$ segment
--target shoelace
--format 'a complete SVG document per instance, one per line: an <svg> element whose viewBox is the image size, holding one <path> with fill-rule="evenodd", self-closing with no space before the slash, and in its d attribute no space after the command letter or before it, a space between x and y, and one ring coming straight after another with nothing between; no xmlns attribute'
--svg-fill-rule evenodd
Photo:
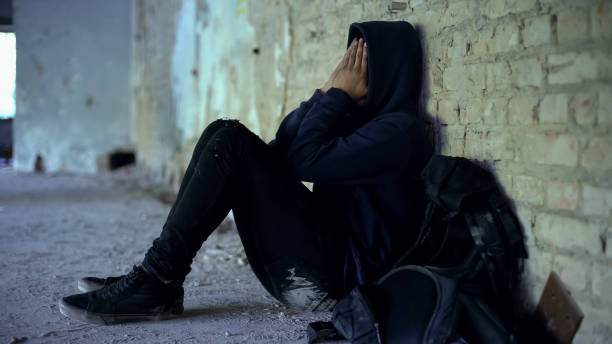
<svg viewBox="0 0 612 344"><path fill-rule="evenodd" d="M108 277L104 279L104 286L107 286L119 281L120 280L127 275L121 275L123 276L115 277Z"/></svg>
<svg viewBox="0 0 612 344"><path fill-rule="evenodd" d="M102 299L108 299L113 297L121 293L135 284L145 273L139 267L134 266L131 272L123 277L119 280L111 284L107 285L99 291L98 295Z"/></svg>

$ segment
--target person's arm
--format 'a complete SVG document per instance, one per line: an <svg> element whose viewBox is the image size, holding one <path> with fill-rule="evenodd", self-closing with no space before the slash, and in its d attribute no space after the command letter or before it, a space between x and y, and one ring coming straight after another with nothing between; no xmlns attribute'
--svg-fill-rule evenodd
<svg viewBox="0 0 612 344"><path fill-rule="evenodd" d="M336 137L332 134L345 118L348 109L353 99L341 89L333 88L318 101L305 116L293 141L288 150L287 159L293 172L300 180L312 182L351 184L383 183L405 171L406 165L418 165L428 151L427 141L424 129L416 116L405 118L411 114L401 113L389 114L377 119L373 119L347 137Z"/></svg>
<svg viewBox="0 0 612 344"><path fill-rule="evenodd" d="M296 136L298 128L302 121L305 115L310 109L314 103L318 101L322 94L317 88L310 99L301 103L299 107L295 109L285 117L281 123L274 139L268 143L268 146L283 152L286 152L294 137Z"/></svg>
<svg viewBox="0 0 612 344"><path fill-rule="evenodd" d="M287 149L296 135L299 127L305 115L318 100L331 89L332 85L337 82L336 79L339 73L346 68L351 58L353 58L352 65L354 65L358 54L360 58L358 63L360 67L362 62L361 57L366 58L368 54L364 52L361 56L365 44L358 45L356 39L346 51L341 61L336 67L326 82L321 88L316 90L312 97L307 101L301 103L300 107L293 111L283 119L274 139L267 145L281 152L286 153ZM344 78L343 83L347 84L355 83L355 80L348 80Z"/></svg>

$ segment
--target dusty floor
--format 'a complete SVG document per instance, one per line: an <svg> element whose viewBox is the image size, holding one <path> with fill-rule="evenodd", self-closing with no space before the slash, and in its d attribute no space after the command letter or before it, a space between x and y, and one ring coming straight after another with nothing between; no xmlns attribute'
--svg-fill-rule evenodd
<svg viewBox="0 0 612 344"><path fill-rule="evenodd" d="M63 175L18 174L3 166L0 170L0 304L3 310L0 314L0 343L298 343L306 343L306 327L309 322L329 318L329 313L308 313L287 309L273 300L258 283L249 267L242 259L242 249L235 230L229 229L210 238L200 252L186 281L185 312L182 317L162 322L135 323L115 326L98 326L81 323L65 317L58 312L57 302L61 297L78 292L76 282L78 278L89 275L104 276L128 272L133 265L140 262L149 245L159 232L171 206L163 203L130 173L121 172L95 177Z"/></svg>

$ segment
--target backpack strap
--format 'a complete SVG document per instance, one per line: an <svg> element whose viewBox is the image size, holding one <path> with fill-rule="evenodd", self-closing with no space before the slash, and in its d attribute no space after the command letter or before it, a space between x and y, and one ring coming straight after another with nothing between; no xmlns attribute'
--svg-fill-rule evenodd
<svg viewBox="0 0 612 344"><path fill-rule="evenodd" d="M527 251L524 244L524 237L517 219L507 201L503 199L501 195L494 193L489 197L489 203L494 211L494 214L501 223L502 227L504 230L505 237L511 249L521 258L527 258Z"/></svg>
<svg viewBox="0 0 612 344"><path fill-rule="evenodd" d="M493 292L496 297L500 297L499 284L496 277L505 267L504 254L504 245L500 237L491 214L482 210L475 210L473 211L465 212L464 215L469 227L477 250L480 257L480 262L487 272ZM475 271L481 271L479 266Z"/></svg>

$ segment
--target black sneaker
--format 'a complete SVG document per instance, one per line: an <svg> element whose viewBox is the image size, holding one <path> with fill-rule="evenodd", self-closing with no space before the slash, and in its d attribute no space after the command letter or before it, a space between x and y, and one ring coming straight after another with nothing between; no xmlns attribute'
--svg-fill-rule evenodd
<svg viewBox="0 0 612 344"><path fill-rule="evenodd" d="M96 277L85 277L79 280L77 286L80 291L85 292L94 291L102 288L118 281L126 275L121 275L123 276L115 277L100 278Z"/></svg>
<svg viewBox="0 0 612 344"><path fill-rule="evenodd" d="M114 283L105 286L101 289L81 294L77 294L65 297L59 301L59 308L61 313L66 316L89 323L106 325L131 321L154 320L163 320L182 313L183 309L183 298L184 292L181 284L175 283L166 284L147 272L141 267L135 266L131 272Z"/></svg>

